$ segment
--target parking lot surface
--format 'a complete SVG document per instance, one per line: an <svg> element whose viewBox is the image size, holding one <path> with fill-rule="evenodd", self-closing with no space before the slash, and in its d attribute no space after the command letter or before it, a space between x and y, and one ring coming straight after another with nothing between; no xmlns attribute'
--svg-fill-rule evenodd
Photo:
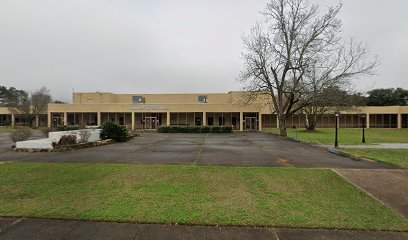
<svg viewBox="0 0 408 240"><path fill-rule="evenodd" d="M0 162L15 161L36 162L79 163L122 163L145 164L166 164L217 166L243 166L276 167L299 167L322 168L347 168L370 169L382 169L395 168L390 165L375 162L357 161L330 153L325 149L303 143L296 142L270 134L262 133L203 134L171 134L142 132L139 136L127 142L64 152L45 152L31 153L15 152L11 151L11 143L6 133L0 135ZM42 137L37 133L34 138Z"/></svg>

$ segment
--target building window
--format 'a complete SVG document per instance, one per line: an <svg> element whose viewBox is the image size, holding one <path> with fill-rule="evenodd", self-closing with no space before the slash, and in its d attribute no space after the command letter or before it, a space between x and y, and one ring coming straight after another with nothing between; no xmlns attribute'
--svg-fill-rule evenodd
<svg viewBox="0 0 408 240"><path fill-rule="evenodd" d="M145 98L142 96L133 96L132 100L133 104L141 104L145 103Z"/></svg>
<svg viewBox="0 0 408 240"><path fill-rule="evenodd" d="M207 103L208 102L207 99L208 101L207 97L208 96L198 96L198 102L201 103Z"/></svg>
<svg viewBox="0 0 408 240"><path fill-rule="evenodd" d="M219 126L223 126L225 121L225 118L223 117L219 117Z"/></svg>
<svg viewBox="0 0 408 240"><path fill-rule="evenodd" d="M177 116L171 116L170 121L171 124L176 124L177 122Z"/></svg>
<svg viewBox="0 0 408 240"><path fill-rule="evenodd" d="M237 123L237 118L236 117L232 117L232 126L236 127Z"/></svg>
<svg viewBox="0 0 408 240"><path fill-rule="evenodd" d="M212 126L214 123L214 118L212 117L208 117L207 121L207 125L210 126Z"/></svg>

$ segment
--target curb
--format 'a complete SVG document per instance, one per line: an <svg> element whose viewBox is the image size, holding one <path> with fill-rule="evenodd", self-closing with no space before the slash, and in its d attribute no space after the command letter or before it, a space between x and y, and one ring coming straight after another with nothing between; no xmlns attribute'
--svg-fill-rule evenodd
<svg viewBox="0 0 408 240"><path fill-rule="evenodd" d="M327 150L329 151L327 152L331 152L330 153L345 157L347 157L353 160L358 161L376 162L376 161L363 157L349 153L342 151L338 149L331 148Z"/></svg>

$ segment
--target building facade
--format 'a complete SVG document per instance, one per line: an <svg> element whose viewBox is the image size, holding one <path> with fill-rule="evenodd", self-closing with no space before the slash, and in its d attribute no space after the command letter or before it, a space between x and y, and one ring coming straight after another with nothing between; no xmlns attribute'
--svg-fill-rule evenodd
<svg viewBox="0 0 408 240"><path fill-rule="evenodd" d="M47 113L38 116L34 125L53 127L60 125L72 125L97 126L107 122L114 122L133 130L154 130L161 126L181 125L190 126L232 126L235 131L260 131L265 128L279 128L277 118L273 111L265 101L256 101L250 104L243 104L241 92L233 92L217 94L118 94L97 92L95 93L73 93L73 104L49 104ZM392 106L390 107L359 107L347 112L342 112L340 116L339 127L346 128L358 128L362 126L361 114L366 113L365 126L369 128L408 128L408 106ZM21 125L25 122L16 115L12 115L5 109L0 109L0 123L9 123L13 125ZM304 127L305 117L301 114L295 114L288 119L287 124L288 129L294 126L298 128ZM316 128L333 128L335 124L335 118L333 114L326 114L319 122Z"/></svg>

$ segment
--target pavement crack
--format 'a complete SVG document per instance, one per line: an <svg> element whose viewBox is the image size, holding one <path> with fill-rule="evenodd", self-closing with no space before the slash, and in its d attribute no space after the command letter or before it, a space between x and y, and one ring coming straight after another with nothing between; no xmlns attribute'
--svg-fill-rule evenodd
<svg viewBox="0 0 408 240"><path fill-rule="evenodd" d="M22 221L24 220L20 218L18 219L17 219L8 225L7 225L2 229L0 229L0 233L3 233L4 232L9 228L21 222Z"/></svg>
<svg viewBox="0 0 408 240"><path fill-rule="evenodd" d="M208 132L201 143L200 149L197 152L195 160L193 164L193 165L197 165L197 164L201 157L202 153L204 147L206 142L209 135Z"/></svg>
<svg viewBox="0 0 408 240"><path fill-rule="evenodd" d="M69 234L70 234L76 229L78 228L81 223L81 222L78 221L72 228L69 232L64 235L66 236L61 236L63 237L60 239L65 240L70 239L68 238Z"/></svg>
<svg viewBox="0 0 408 240"><path fill-rule="evenodd" d="M140 225L139 229L138 230L133 237L132 240L136 240L137 238L140 234L142 230L143 226L144 225Z"/></svg>

